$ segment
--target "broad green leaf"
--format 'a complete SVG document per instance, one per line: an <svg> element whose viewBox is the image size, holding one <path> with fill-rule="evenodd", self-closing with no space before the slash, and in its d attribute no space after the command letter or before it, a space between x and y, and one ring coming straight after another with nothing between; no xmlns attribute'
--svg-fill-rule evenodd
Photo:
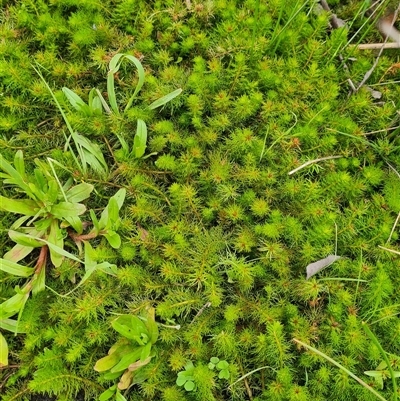
<svg viewBox="0 0 400 401"><path fill-rule="evenodd" d="M68 216L70 217L65 217L65 219L74 229L78 234L82 234L83 230L83 226L82 222L78 216Z"/></svg>
<svg viewBox="0 0 400 401"><path fill-rule="evenodd" d="M116 199L118 206L118 207L120 210L124 202L126 194L126 189L122 188L121 188L112 196Z"/></svg>
<svg viewBox="0 0 400 401"><path fill-rule="evenodd" d="M29 247L18 244L16 244L12 249L5 254L4 253L3 259L8 260L16 263L23 259L27 256L32 252L34 248L33 247Z"/></svg>
<svg viewBox="0 0 400 401"><path fill-rule="evenodd" d="M151 343L153 343L153 344L157 341L159 332L157 323L155 321L155 309L150 307L147 311L147 317L145 323L145 327L146 325L149 334Z"/></svg>
<svg viewBox="0 0 400 401"><path fill-rule="evenodd" d="M111 264L108 262L103 262L101 263L96 265L96 270L101 271L107 274L114 276L116 276L118 271L117 267L115 264Z"/></svg>
<svg viewBox="0 0 400 401"><path fill-rule="evenodd" d="M105 233L103 234L112 248L117 249L121 246L121 239L119 235L115 232L111 230L108 230L107 233Z"/></svg>
<svg viewBox="0 0 400 401"><path fill-rule="evenodd" d="M22 333L26 333L26 330L22 329L20 329L17 321L12 319L4 319L0 320L0 328L11 332L15 334Z"/></svg>
<svg viewBox="0 0 400 401"><path fill-rule="evenodd" d="M112 228L114 224L113 223L119 220L119 209L118 204L115 198L113 197L111 197L108 204L108 219L109 221L106 227L108 228Z"/></svg>
<svg viewBox="0 0 400 401"><path fill-rule="evenodd" d="M8 345L4 337L0 331L0 367L8 366Z"/></svg>
<svg viewBox="0 0 400 401"><path fill-rule="evenodd" d="M31 190L38 199L43 201L46 194L47 194L48 190L48 178L46 178L41 169L36 168L34 171L35 179L35 183L32 182L28 183L29 186Z"/></svg>
<svg viewBox="0 0 400 401"><path fill-rule="evenodd" d="M48 242L56 246L61 249L63 248L64 242L63 237L63 233L57 221L55 220L54 219L50 227L50 232L48 238ZM54 249L50 248L50 254L51 260L53 264L55 267L59 267L62 263L64 256L58 252Z"/></svg>
<svg viewBox="0 0 400 401"><path fill-rule="evenodd" d="M139 158L143 156L145 152L147 141L147 127L144 121L140 119L138 119L137 124L137 128L135 138L134 136L133 154L135 158Z"/></svg>
<svg viewBox="0 0 400 401"><path fill-rule="evenodd" d="M28 199L19 200L11 199L4 197L0 195L0 210L9 212L13 213L22 214L28 216L35 216L38 211L40 210L36 202L32 200Z"/></svg>
<svg viewBox="0 0 400 401"><path fill-rule="evenodd" d="M113 380L120 377L121 376L121 372L116 372L110 373L112 372L108 372L104 374L103 373L103 378L106 380Z"/></svg>
<svg viewBox="0 0 400 401"><path fill-rule="evenodd" d="M107 227L109 219L109 205L107 205L105 209L103 211L100 218L99 223L99 229L101 230ZM116 200L117 202L118 208L121 209L123 203L126 195L126 191L123 187L122 189L118 190L116 194L114 194L112 198Z"/></svg>
<svg viewBox="0 0 400 401"><path fill-rule="evenodd" d="M121 315L116 319L111 322L112 327L119 333L123 336L129 339L138 341L140 345L145 345L141 339L141 333L147 334L147 329L143 321L136 316L130 315Z"/></svg>
<svg viewBox="0 0 400 401"><path fill-rule="evenodd" d="M95 232L97 236L100 230L99 222L93 210L91 208L90 210L90 214L91 218L94 228L94 232Z"/></svg>
<svg viewBox="0 0 400 401"><path fill-rule="evenodd" d="M25 166L23 156L23 152L20 150L18 150L15 155L14 160L14 166L16 170L20 175L23 179L26 179Z"/></svg>
<svg viewBox="0 0 400 401"><path fill-rule="evenodd" d="M82 214L86 211L86 207L82 204L78 203L66 202L61 202L51 207L50 213L55 217L61 220L65 219L67 217L73 217L78 216Z"/></svg>
<svg viewBox="0 0 400 401"><path fill-rule="evenodd" d="M140 362L142 362L142 363L147 359L149 358L151 351L152 343L149 341L143 348L141 353L140 356Z"/></svg>
<svg viewBox="0 0 400 401"><path fill-rule="evenodd" d="M50 226L54 218L50 217L52 218L43 219L39 219L41 220L35 222L34 225L37 231L42 232L42 234L46 232ZM35 237L35 236L37 237L40 235L36 235L30 232L29 234Z"/></svg>
<svg viewBox="0 0 400 401"><path fill-rule="evenodd" d="M214 364L214 365L218 364L219 360L219 358L217 357L212 357L210 360L210 362Z"/></svg>
<svg viewBox="0 0 400 401"><path fill-rule="evenodd" d="M35 248L44 246L43 245L43 243L29 235L16 231L12 230L8 230L8 234L11 239L18 244L26 247L30 247Z"/></svg>
<svg viewBox="0 0 400 401"><path fill-rule="evenodd" d="M102 393L101 393L99 397L99 401L106 401L113 397L116 391L117 387L117 385L114 385L108 389Z"/></svg>
<svg viewBox="0 0 400 401"><path fill-rule="evenodd" d="M138 348L124 355L121 359L111 370L112 373L117 372L123 371L128 368L129 365L135 362L140 359L141 352L143 347L138 347Z"/></svg>
<svg viewBox="0 0 400 401"><path fill-rule="evenodd" d="M99 372L103 372L109 370L115 366L120 360L121 358L121 354L117 352L116 352L102 358L97 361L93 369Z"/></svg>
<svg viewBox="0 0 400 401"><path fill-rule="evenodd" d="M67 198L69 202L76 203L80 202L88 198L93 190L94 186L90 184L85 183L81 183L72 187L65 193Z"/></svg>
<svg viewBox="0 0 400 401"><path fill-rule="evenodd" d="M27 267L20 265L17 263L7 260L3 259L0 259L0 270L19 277L30 277L34 272L34 268Z"/></svg>
<svg viewBox="0 0 400 401"><path fill-rule="evenodd" d="M56 180L49 180L48 183L48 189L47 196L48 202L52 204L56 202L60 191L60 188Z"/></svg>
<svg viewBox="0 0 400 401"><path fill-rule="evenodd" d="M91 109L92 109L94 114L101 115L102 113L102 104L101 99L97 96L95 96L91 105Z"/></svg>
<svg viewBox="0 0 400 401"><path fill-rule="evenodd" d="M159 107L164 105L182 93L182 89L178 89L158 99L149 105L148 108L152 110Z"/></svg>
<svg viewBox="0 0 400 401"><path fill-rule="evenodd" d="M22 291L17 287L14 289L18 292L15 295L3 302L0 306L0 320L8 318L14 315L24 308L24 306L29 296L29 292L26 288Z"/></svg>
<svg viewBox="0 0 400 401"><path fill-rule="evenodd" d="M127 401L127 399L119 392L116 393L115 401Z"/></svg>

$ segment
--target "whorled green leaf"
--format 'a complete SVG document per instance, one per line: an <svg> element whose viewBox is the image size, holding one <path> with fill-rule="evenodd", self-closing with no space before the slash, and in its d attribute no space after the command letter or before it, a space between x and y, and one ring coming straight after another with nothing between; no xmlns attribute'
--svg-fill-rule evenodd
<svg viewBox="0 0 400 401"><path fill-rule="evenodd" d="M180 88L162 97L151 103L148 107L148 108L152 110L162 106L169 102L173 99L178 96L182 93L182 89Z"/></svg>
<svg viewBox="0 0 400 401"><path fill-rule="evenodd" d="M6 340L0 331L0 367L8 366L8 345Z"/></svg>
<svg viewBox="0 0 400 401"><path fill-rule="evenodd" d="M26 267L14 262L8 260L2 259L0 259L0 270L8 273L15 276L22 277L30 277L34 272L34 268Z"/></svg>
<svg viewBox="0 0 400 401"><path fill-rule="evenodd" d="M139 119L138 119L137 123L137 127L136 134L134 138L134 143L132 152L135 158L139 158L143 156L144 155L147 144L147 128L146 124L143 120Z"/></svg>

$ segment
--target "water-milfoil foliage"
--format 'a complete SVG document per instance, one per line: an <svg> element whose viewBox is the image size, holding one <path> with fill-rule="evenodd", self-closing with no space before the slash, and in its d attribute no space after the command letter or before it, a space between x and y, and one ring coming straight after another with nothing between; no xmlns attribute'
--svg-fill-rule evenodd
<svg viewBox="0 0 400 401"><path fill-rule="evenodd" d="M3 1L0 16L0 242L1 246L0 297L0 387L1 401L48 397L67 401L81 398L109 400L355 400L396 399L399 364L398 228L396 220L400 210L400 151L398 139L399 71L395 52L384 51L365 86L354 93L349 82L357 86L372 67L377 53L357 49L356 43L379 41L375 21L398 5L388 1L371 10L364 1L349 2L327 1L332 10L348 24L333 30L328 13L312 0L103 1L75 0ZM306 266L336 254L335 262L306 279Z"/></svg>

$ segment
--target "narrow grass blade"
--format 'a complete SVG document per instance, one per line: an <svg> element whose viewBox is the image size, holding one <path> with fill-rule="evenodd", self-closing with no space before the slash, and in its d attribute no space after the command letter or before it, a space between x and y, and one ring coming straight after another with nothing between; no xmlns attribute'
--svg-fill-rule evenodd
<svg viewBox="0 0 400 401"><path fill-rule="evenodd" d="M147 140L147 127L144 121L140 119L138 119L137 124L137 130L134 139L133 153L135 158L139 158L143 156L145 152Z"/></svg>
<svg viewBox="0 0 400 401"><path fill-rule="evenodd" d="M388 401L375 390L365 382L346 368L342 365L324 353L309 345L299 340L294 338L293 341L298 344L311 351L322 357L326 360L334 365L343 371L355 380L379 399L382 401Z"/></svg>
<svg viewBox="0 0 400 401"><path fill-rule="evenodd" d="M153 110L164 105L173 99L178 96L182 93L182 89L180 88L158 99L152 103L147 107L152 110Z"/></svg>
<svg viewBox="0 0 400 401"><path fill-rule="evenodd" d="M126 107L124 111L126 112L131 106L136 96L141 89L144 83L145 77L145 72L143 67L139 60L135 57L130 55L125 55L126 58L132 62L136 66L138 73L138 82L136 86L135 90L133 94L129 100Z"/></svg>
<svg viewBox="0 0 400 401"><path fill-rule="evenodd" d="M68 119L56 97L54 93L48 84L39 70L32 65L33 68L47 88L51 95L65 122L77 149L78 153L82 161L82 154L81 150L79 146L76 142L76 134L73 129ZM66 135L64 134L66 142L68 143L68 147L75 162L80 172L86 173L86 166L79 163L79 161L68 142Z"/></svg>

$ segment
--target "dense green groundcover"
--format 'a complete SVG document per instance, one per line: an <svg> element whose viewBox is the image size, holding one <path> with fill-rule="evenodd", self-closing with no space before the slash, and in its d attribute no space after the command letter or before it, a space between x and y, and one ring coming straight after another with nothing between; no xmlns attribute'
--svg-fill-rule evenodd
<svg viewBox="0 0 400 401"><path fill-rule="evenodd" d="M15 335L1 326L9 349L9 365L0 368L0 400L95 399L132 400L278 400L376 400L377 396L350 377L347 373L293 339L320 350L370 385L386 399L396 400L392 377L400 369L399 256L380 247L399 249L397 227L391 232L400 208L400 151L397 126L399 121L398 50L384 52L366 85L356 93L350 93L349 78L357 85L373 64L378 52L358 50L352 44L381 41L373 22L392 5L384 1L372 17L364 1L327 1L333 10L348 22L348 28L330 29L329 14L320 10L314 0L158 0L2 0L0 34L0 152L5 161L21 168L22 154L28 176L39 170L58 188L56 179L85 188L87 198L76 197L83 222L90 222L106 208L115 218L116 237L106 238L89 225L79 234L71 233L71 217L59 227L64 257L53 247L45 265L47 287L30 294L21 315L9 316L24 333ZM107 80L110 59L118 53L135 56L145 68L145 82L132 107L123 113L83 113L71 106L61 89L66 86L87 101L94 86L108 103ZM131 356L127 389L115 390L121 374L113 378L97 371L108 351L118 341L127 344L120 332L136 347ZM79 168L81 159L72 139L65 148L69 131L46 82L53 92L73 130L97 145L109 169ZM138 67L124 59L114 76L118 109L123 110L139 81ZM8 273L4 259L0 276L0 319L7 310L5 304L28 279ZM1 257L15 245L8 232L18 216L0 204L0 237ZM342 258L306 281L306 265L336 253ZM132 152L138 119L147 125L147 147L143 157ZM2 180L1 196L16 199L26 198L10 181ZM162 107L152 110L146 106L180 87L184 91ZM28 274L39 258L37 248L19 262ZM66 296L84 278L89 262L106 268L93 271L80 287ZM117 202L109 198L127 191L118 217ZM318 158L329 158L306 166L289 175L298 166ZM136 327L130 331L120 325L123 320ZM83 236L91 232L90 250ZM85 242L85 256L75 242ZM380 91L381 99L374 98L370 89ZM57 222L66 217L55 212Z"/></svg>

